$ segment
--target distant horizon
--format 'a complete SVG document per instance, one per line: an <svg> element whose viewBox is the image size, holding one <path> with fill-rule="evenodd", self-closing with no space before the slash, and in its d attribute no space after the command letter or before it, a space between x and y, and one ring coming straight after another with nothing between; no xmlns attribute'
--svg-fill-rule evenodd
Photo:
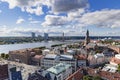
<svg viewBox="0 0 120 80"><path fill-rule="evenodd" d="M31 36L0 36L0 38L5 37L12 37L10 38L15 37L33 37ZM92 37L120 37L120 36L89 36ZM67 37L86 37L84 36L64 36ZM60 36L48 36L51 37L62 37L62 35ZM36 37L38 37L37 35ZM44 37L43 35L42 37Z"/></svg>

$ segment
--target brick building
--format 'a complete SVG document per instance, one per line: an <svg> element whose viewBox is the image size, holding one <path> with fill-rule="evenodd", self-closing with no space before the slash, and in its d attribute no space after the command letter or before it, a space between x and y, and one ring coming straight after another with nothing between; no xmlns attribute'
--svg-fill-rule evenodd
<svg viewBox="0 0 120 80"><path fill-rule="evenodd" d="M20 49L22 50L9 51L9 59L12 61L16 61L21 62L27 64L29 64L30 54L32 51L31 49Z"/></svg>
<svg viewBox="0 0 120 80"><path fill-rule="evenodd" d="M32 49L28 48L30 49L24 49L12 51L9 51L9 58L11 61L15 61L27 64L32 64L32 61L37 60L39 64L38 57L39 59L39 54L41 53L41 49ZM32 60L33 58L34 60ZM37 56L36 57L36 55L37 55ZM35 58L36 58L37 59L35 59Z"/></svg>
<svg viewBox="0 0 120 80"><path fill-rule="evenodd" d="M6 64L1 65L0 63L0 80L4 80L9 78L8 73L8 65Z"/></svg>

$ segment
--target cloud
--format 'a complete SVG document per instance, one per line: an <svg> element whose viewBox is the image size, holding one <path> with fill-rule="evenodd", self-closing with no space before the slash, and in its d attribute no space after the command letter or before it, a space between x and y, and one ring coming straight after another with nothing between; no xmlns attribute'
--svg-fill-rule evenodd
<svg viewBox="0 0 120 80"><path fill-rule="evenodd" d="M45 22L42 23L42 26L59 26L60 25L61 26L67 24L67 18L64 16L60 16L50 15L46 15L45 18Z"/></svg>
<svg viewBox="0 0 120 80"><path fill-rule="evenodd" d="M29 22L32 24L37 24L41 22L39 21L37 21L33 20Z"/></svg>
<svg viewBox="0 0 120 80"><path fill-rule="evenodd" d="M67 16L61 16L51 15L47 15L45 18L45 20L42 24L42 26L58 26L71 25L71 26L76 24L78 27L82 27L93 26L105 28L107 27L110 28L119 28L120 26L120 17L119 13L120 15L120 10L114 9L108 10L110 9L106 10L103 10L91 12L85 12L83 8L83 10L81 9L78 10L73 12L74 11L68 12Z"/></svg>
<svg viewBox="0 0 120 80"><path fill-rule="evenodd" d="M77 9L79 10L69 12L68 11L67 16L51 15L47 15L45 16L45 20L42 24L42 26L59 26L70 25L77 22L76 18L77 19L81 17L84 12L85 14L85 10L83 9Z"/></svg>
<svg viewBox="0 0 120 80"><path fill-rule="evenodd" d="M112 36L117 35L115 34L120 34L120 32L118 31L110 32L112 31L107 31L105 34Z"/></svg>
<svg viewBox="0 0 120 80"><path fill-rule="evenodd" d="M75 25L71 27L71 25L68 25L64 27L60 27L59 25L59 27L55 27L54 25L54 27L50 27L36 28L31 27L27 28L28 27L24 28L26 27L15 27L11 28L10 26L5 25L1 25L0 28L1 26L0 33L2 36L31 36L31 32L35 32L38 36L38 34L43 35L45 31L46 32L49 33L50 36L62 36L63 31L65 34L65 36L81 36L85 35L86 31L87 30L83 27L79 27L76 25ZM118 29L114 29L114 33L113 30L109 31L103 31L102 33L99 31L97 31L93 32L95 31L90 31L90 35L97 36L101 36L106 35L104 36L108 35L106 36L112 36L119 35L120 33Z"/></svg>
<svg viewBox="0 0 120 80"><path fill-rule="evenodd" d="M49 5L48 4L46 1L47 1L49 0L43 1L45 0L0 0L3 2L7 2L9 4L9 8L12 9L16 7L22 8L20 9L24 12L26 12L37 15L42 15L43 14L42 7L43 4ZM45 3L41 3L44 1Z"/></svg>
<svg viewBox="0 0 120 80"><path fill-rule="evenodd" d="M11 28L5 25L1 25L0 28L1 26L0 32L1 36L30 36L31 34L31 32L35 32L37 34L42 34L43 32L44 31L40 29L30 28L26 28L26 29L23 27L17 27Z"/></svg>
<svg viewBox="0 0 120 80"><path fill-rule="evenodd" d="M30 14L30 17L28 19L31 24L37 24L42 22L34 19L33 18Z"/></svg>
<svg viewBox="0 0 120 80"><path fill-rule="evenodd" d="M38 6L35 8L27 7L25 10L25 8L21 10L24 11L25 11L32 14L41 15L43 14L42 7Z"/></svg>
<svg viewBox="0 0 120 80"><path fill-rule="evenodd" d="M20 24L24 22L25 20L23 18L19 18L16 22L16 24Z"/></svg>
<svg viewBox="0 0 120 80"><path fill-rule="evenodd" d="M113 28L120 27L120 22L119 24L120 20L120 16L119 13L120 15L120 10L116 10L112 9L113 10L104 10L92 12L85 13L83 16L78 19L80 24L82 24L84 26L88 26L93 25L97 27L106 27Z"/></svg>
<svg viewBox="0 0 120 80"><path fill-rule="evenodd" d="M9 4L9 8L12 9L16 7L22 8L20 9L24 12L29 12L27 13L38 15L38 16L44 14L43 10L42 9L43 5L47 6L50 10L51 11L54 13L55 12L67 12L72 10L76 10L81 8L85 8L88 7L88 0L70 0L72 1L66 0L0 0L3 2L7 2Z"/></svg>
<svg viewBox="0 0 120 80"><path fill-rule="evenodd" d="M68 12L69 11L78 9L83 8L87 8L88 6L88 0L53 0L52 5L52 11L55 12Z"/></svg>
<svg viewBox="0 0 120 80"><path fill-rule="evenodd" d="M50 36L57 36L55 35L60 36L61 36L63 32L64 32L66 36L75 35L75 34L78 35L82 34L83 32L82 33L82 28L79 29L81 30L77 29L80 27L76 28L71 28L65 27L67 28L57 27L44 27L40 29L41 28L37 28L29 27L30 28L18 27L10 28L10 25L9 27L5 25L1 26L0 27L1 27L0 34L2 34L2 36L30 36L31 34L31 32L35 32L37 34L43 35L45 31L46 32L49 33ZM73 32L74 30L74 33Z"/></svg>

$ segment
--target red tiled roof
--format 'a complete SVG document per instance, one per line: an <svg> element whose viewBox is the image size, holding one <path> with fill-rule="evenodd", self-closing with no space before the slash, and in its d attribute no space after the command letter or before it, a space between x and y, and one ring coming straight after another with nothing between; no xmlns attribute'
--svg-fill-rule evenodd
<svg viewBox="0 0 120 80"><path fill-rule="evenodd" d="M118 59L114 57L111 59L111 62L118 64L120 64L120 59Z"/></svg>
<svg viewBox="0 0 120 80"><path fill-rule="evenodd" d="M34 58L36 59L40 59L44 56L42 55L35 55Z"/></svg>

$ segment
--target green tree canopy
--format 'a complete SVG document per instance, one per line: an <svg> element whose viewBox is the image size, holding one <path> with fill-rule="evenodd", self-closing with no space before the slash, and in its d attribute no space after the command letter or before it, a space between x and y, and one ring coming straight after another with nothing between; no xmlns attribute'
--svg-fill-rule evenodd
<svg viewBox="0 0 120 80"><path fill-rule="evenodd" d="M118 64L118 72L120 72L120 64Z"/></svg>
<svg viewBox="0 0 120 80"><path fill-rule="evenodd" d="M101 80L101 77L97 76L95 76L94 75L93 80Z"/></svg>
<svg viewBox="0 0 120 80"><path fill-rule="evenodd" d="M1 53L1 58L5 58L5 53Z"/></svg>
<svg viewBox="0 0 120 80"><path fill-rule="evenodd" d="M6 54L4 58L7 59L9 58L9 54Z"/></svg>
<svg viewBox="0 0 120 80"><path fill-rule="evenodd" d="M87 75L83 77L83 80L91 80L91 77L88 75Z"/></svg>

